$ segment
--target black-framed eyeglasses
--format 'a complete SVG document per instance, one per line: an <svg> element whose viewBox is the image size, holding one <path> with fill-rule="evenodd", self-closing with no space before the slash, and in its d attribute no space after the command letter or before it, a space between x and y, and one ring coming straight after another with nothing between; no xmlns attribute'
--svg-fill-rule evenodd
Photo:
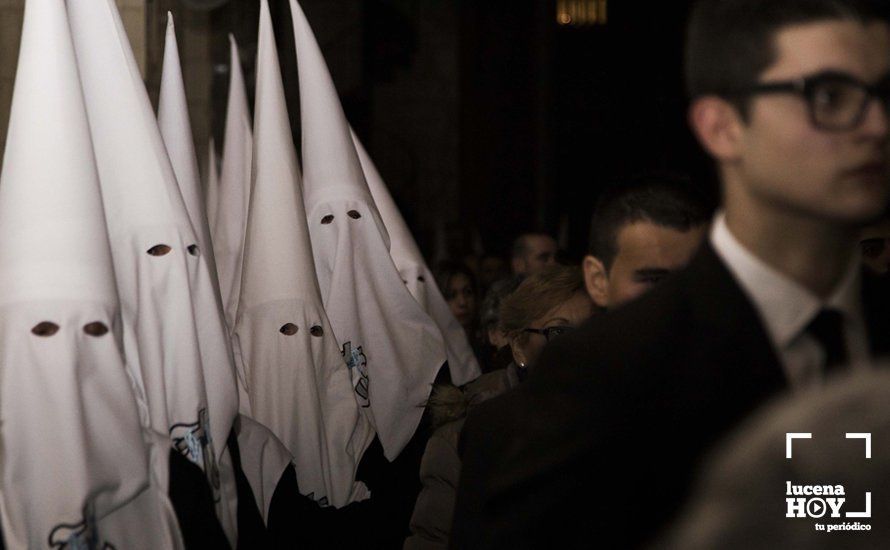
<svg viewBox="0 0 890 550"><path fill-rule="evenodd" d="M748 95L782 93L800 94L807 102L810 118L814 128L830 131L846 131L856 128L861 124L871 98L879 99L886 111L890 111L890 74L875 84L868 84L849 74L836 71L827 71L792 80L758 83L746 89L737 91L734 95Z"/></svg>
<svg viewBox="0 0 890 550"><path fill-rule="evenodd" d="M567 326L552 326L541 329L529 328L522 329L525 332L539 334L543 335L548 342L557 337L573 329L573 327Z"/></svg>

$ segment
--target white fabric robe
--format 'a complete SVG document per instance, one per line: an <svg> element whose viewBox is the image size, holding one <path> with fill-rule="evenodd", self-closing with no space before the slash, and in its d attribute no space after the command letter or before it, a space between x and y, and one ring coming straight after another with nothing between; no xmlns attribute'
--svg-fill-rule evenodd
<svg viewBox="0 0 890 550"><path fill-rule="evenodd" d="M444 298L413 237L376 167L361 142L353 132L353 138L368 186L391 240L390 254L402 278L412 295L438 326L444 338L452 381L457 385L463 385L481 375L481 370L463 328L451 312L449 305Z"/></svg>
<svg viewBox="0 0 890 550"><path fill-rule="evenodd" d="M213 491L221 524L233 546L237 538L236 508L237 494L226 441L239 407L234 371L224 346L225 333L210 271L191 223L114 0L68 1L69 17L96 156L122 310L124 353L145 400L151 427L170 436L172 446L203 469Z"/></svg>
<svg viewBox="0 0 890 550"><path fill-rule="evenodd" d="M313 257L300 187L300 175L291 134L268 6L265 0L261 4L254 138L254 168L239 310L235 331L248 377L253 417L269 427L293 454L300 491L320 502L338 507L369 496L366 487L354 480L359 460L374 436L372 427L360 412L353 395L350 375L322 305L313 264Z"/></svg>
<svg viewBox="0 0 890 550"><path fill-rule="evenodd" d="M417 428L434 379L446 360L443 338L438 328L407 290L389 254L389 237L368 189L339 99L315 38L299 5L291 0L299 75L302 137L304 199L319 285L325 309L351 371L357 399L377 432L387 459L394 460L411 439Z"/></svg>
<svg viewBox="0 0 890 550"><path fill-rule="evenodd" d="M119 308L96 167L76 62L64 4L53 0L28 0L26 7L10 124L0 184L0 441L0 517L6 549L45 548L47 544L67 543L69 547L102 547L107 543L120 548L182 548L179 530L164 488L154 483L150 468L150 442L142 426L132 381L125 367L119 343Z"/></svg>

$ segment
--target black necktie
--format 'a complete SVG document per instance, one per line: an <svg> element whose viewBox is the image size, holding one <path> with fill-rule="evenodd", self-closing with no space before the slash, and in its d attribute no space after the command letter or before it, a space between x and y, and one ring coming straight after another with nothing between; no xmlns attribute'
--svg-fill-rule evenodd
<svg viewBox="0 0 890 550"><path fill-rule="evenodd" d="M835 371L847 362L847 352L843 330L842 314L838 311L833 309L822 309L807 326L806 332L816 339L825 353L825 368L826 374Z"/></svg>

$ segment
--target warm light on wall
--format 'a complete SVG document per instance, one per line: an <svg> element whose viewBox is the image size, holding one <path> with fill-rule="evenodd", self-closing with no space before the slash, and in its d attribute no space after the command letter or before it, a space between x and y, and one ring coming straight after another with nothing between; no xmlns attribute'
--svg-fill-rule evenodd
<svg viewBox="0 0 890 550"><path fill-rule="evenodd" d="M608 0L557 0L556 20L558 24L566 26L577 26L606 25L608 16L607 9Z"/></svg>

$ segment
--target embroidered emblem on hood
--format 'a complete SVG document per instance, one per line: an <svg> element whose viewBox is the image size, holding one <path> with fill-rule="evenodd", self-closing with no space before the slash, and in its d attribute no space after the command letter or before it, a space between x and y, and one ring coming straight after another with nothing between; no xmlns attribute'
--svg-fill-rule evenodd
<svg viewBox="0 0 890 550"><path fill-rule="evenodd" d="M362 345L354 348L350 342L346 342L343 347L341 353L345 360L352 376L354 389L358 397L358 402L361 407L366 408L370 406L369 397L369 375L367 367L367 359L363 352Z"/></svg>
<svg viewBox="0 0 890 550"><path fill-rule="evenodd" d="M109 543L101 541L95 525L95 516L88 508L84 515L86 519L76 524L58 524L51 531L48 538L49 547L55 550L115 550L114 546Z"/></svg>

